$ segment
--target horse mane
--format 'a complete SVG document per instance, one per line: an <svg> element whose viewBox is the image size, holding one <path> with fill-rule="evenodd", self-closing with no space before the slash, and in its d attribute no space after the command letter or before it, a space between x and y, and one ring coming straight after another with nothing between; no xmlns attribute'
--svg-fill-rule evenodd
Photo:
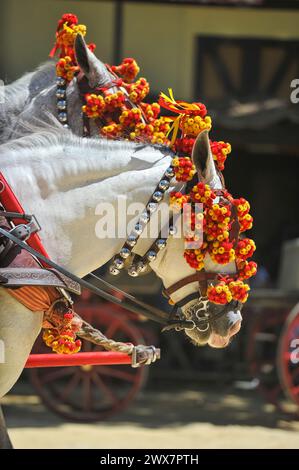
<svg viewBox="0 0 299 470"><path fill-rule="evenodd" d="M24 91L25 88L28 87L30 93L34 95L38 93L43 89L51 84L55 78L55 63L53 60L49 60L46 62L41 64L33 71L27 72L21 77L9 84L5 85L5 106L14 107L19 97L20 92Z"/></svg>
<svg viewBox="0 0 299 470"><path fill-rule="evenodd" d="M26 135L22 134L21 137L10 140L0 146L1 154L7 154L11 152L22 151L31 151L38 148L45 150L50 147L62 147L66 145L75 148L79 151L93 151L97 152L101 151L110 152L121 150L125 151L130 150L133 152L138 152L145 149L155 149L166 156L173 156L173 152L168 146L146 143L141 143L122 140L113 140L102 137L94 137L86 138L76 135L69 129L64 128L55 117L50 114L47 114L48 121L40 120L35 118L33 122L23 122L22 125L26 130Z"/></svg>
<svg viewBox="0 0 299 470"><path fill-rule="evenodd" d="M26 104L32 100L34 96L40 93L44 89L48 87L55 79L55 65L54 61L47 61L37 67L34 71L26 73L20 78L10 84L5 85L3 93L4 101L0 107L0 142L5 141L16 118L23 110Z"/></svg>

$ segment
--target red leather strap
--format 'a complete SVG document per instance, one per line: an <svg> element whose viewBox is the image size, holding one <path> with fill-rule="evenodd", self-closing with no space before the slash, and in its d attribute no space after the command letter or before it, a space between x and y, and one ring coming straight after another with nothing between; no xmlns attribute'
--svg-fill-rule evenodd
<svg viewBox="0 0 299 470"><path fill-rule="evenodd" d="M171 295L172 294L186 285L191 284L189 283L197 282L200 284L204 283L206 284L208 280L212 280L216 279L219 275L220 273L209 272L203 271L199 271L195 273L186 277L175 283L163 291L170 297Z"/></svg>

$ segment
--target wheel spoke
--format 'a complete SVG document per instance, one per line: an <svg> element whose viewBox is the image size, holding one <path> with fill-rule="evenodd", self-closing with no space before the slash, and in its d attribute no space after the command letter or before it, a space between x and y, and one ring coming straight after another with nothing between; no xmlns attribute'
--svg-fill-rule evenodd
<svg viewBox="0 0 299 470"><path fill-rule="evenodd" d="M136 375L132 373L119 369L108 366L98 366L97 369L98 374L102 376L107 376L130 382L134 382Z"/></svg>
<svg viewBox="0 0 299 470"><path fill-rule="evenodd" d="M67 401L67 400L74 390L79 383L82 378L81 374L79 370L76 370L73 376L66 385L63 389L62 392L59 393L59 398L61 402Z"/></svg>
<svg viewBox="0 0 299 470"><path fill-rule="evenodd" d="M295 396L299 395L299 372L299 368L296 368L296 369L291 372L290 371L289 381L289 385L290 393L293 395L291 396Z"/></svg>
<svg viewBox="0 0 299 470"><path fill-rule="evenodd" d="M92 378L94 382L97 386L104 394L109 400L112 404L116 404L118 402L118 398L114 393L112 389L106 385L102 378L95 372L92 376Z"/></svg>
<svg viewBox="0 0 299 470"><path fill-rule="evenodd" d="M120 325L119 321L115 320L108 326L108 327L106 331L105 332L105 337L106 335L109 340L112 336L114 336Z"/></svg>
<svg viewBox="0 0 299 470"><path fill-rule="evenodd" d="M84 352L91 352L93 350L94 346L90 341L85 340L82 342L82 346L81 351Z"/></svg>
<svg viewBox="0 0 299 470"><path fill-rule="evenodd" d="M90 374L84 374L83 377L82 398L83 396L83 409L86 411L91 411L92 407L92 395L91 378Z"/></svg>
<svg viewBox="0 0 299 470"><path fill-rule="evenodd" d="M72 367L63 367L61 368L55 368L55 370L51 370L50 372L46 371L48 372L41 378L40 379L41 384L44 385L50 382L55 381L58 379L69 376L69 375L73 374L75 369Z"/></svg>

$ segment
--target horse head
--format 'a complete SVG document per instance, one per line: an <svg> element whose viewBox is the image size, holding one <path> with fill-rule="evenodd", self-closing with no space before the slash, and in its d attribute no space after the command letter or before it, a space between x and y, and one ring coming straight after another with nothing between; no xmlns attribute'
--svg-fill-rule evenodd
<svg viewBox="0 0 299 470"><path fill-rule="evenodd" d="M219 305L208 300L206 296L206 290L209 283L209 278L220 274L234 275L236 271L236 265L234 261L225 265L218 264L213 261L208 252L205 256L203 269L199 274L187 264L183 256L184 248L184 239L172 237L168 239L165 250L152 264L152 268L162 279L167 292L172 302L181 307L183 315L186 319L194 321L191 329L185 329L186 335L197 345L207 344L213 347L220 348L227 346L231 338L240 330L242 318L241 313L242 304L234 299L225 305ZM198 179L214 189L223 189L223 184L215 165L211 151L209 140L208 131L203 131L198 136L193 149L192 158L197 170Z"/></svg>

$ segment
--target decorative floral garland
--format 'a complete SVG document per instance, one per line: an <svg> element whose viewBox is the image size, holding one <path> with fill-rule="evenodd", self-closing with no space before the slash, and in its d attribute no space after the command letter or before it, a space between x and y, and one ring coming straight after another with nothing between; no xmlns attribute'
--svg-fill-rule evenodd
<svg viewBox="0 0 299 470"><path fill-rule="evenodd" d="M43 335L43 339L46 345L51 348L55 352L61 354L73 354L79 352L81 348L81 341L78 339L76 339L76 330L73 325L74 314L70 312L64 314L62 318L59 318L59 327L45 329Z"/></svg>
<svg viewBox="0 0 299 470"><path fill-rule="evenodd" d="M249 214L250 205L244 198L235 199L226 190L225 199L220 197L220 202L215 203L216 193L206 184L201 182L193 186L188 195L177 192L171 193L170 201L171 207L175 209L182 209L185 203L203 203L203 213L196 214L193 209L191 219L191 230L202 229L204 236L204 241L199 249L185 249L184 256L187 262L191 267L199 271L203 269L205 256L208 252L214 262L223 265L235 261L238 269L238 279L236 280L228 276L220 278L220 282L215 286L209 286L207 292L209 300L218 304L225 304L233 300L237 300L243 303L247 300L249 288L243 281L255 275L257 270L257 264L252 261L248 262L247 259L251 257L256 249L254 241L248 238L230 241L230 234L232 223L232 206L236 207L238 220L241 232L252 227L252 218ZM181 176L180 170L185 172L187 156L184 160L175 158L173 162L176 173ZM192 235L186 241L196 241L196 236ZM181 165L177 166L177 161L182 161ZM191 175L186 180L192 180Z"/></svg>
<svg viewBox="0 0 299 470"><path fill-rule="evenodd" d="M102 90L101 94L89 93L85 95L85 103L81 109L89 119L101 118L106 124L99 129L100 134L110 139L121 138L134 141L142 141L170 146L177 155L173 160L171 165L177 182L191 181L196 171L190 157L196 138L201 131L211 129L212 122L203 103L189 103L175 99L170 88L168 96L161 92L158 103L145 103L144 100L149 92L149 84L145 78L135 79L140 69L133 58L125 58L119 66L107 66L108 70L115 76L117 85L121 88L114 94L109 87ZM257 266L254 261L247 261L255 250L255 243L249 238L229 240L233 221L232 208L235 208L240 229L240 233L252 228L253 218L249 213L250 205L244 198L235 199L226 191L223 198L218 196L209 185L200 182L192 187L190 194L171 193L170 203L173 210L181 210L186 203L203 203L203 213L197 215L192 209L191 220L191 230L202 228L205 240L199 249L186 249L183 256L191 267L199 271L203 269L205 256L208 253L214 262L223 265L235 261L238 271L237 280L228 276L219 278L217 285L209 285L207 292L208 299L217 304L225 304L233 300L246 302L250 288L244 281L256 274ZM57 76L69 83L79 71L73 47L75 37L79 33L86 35L86 26L78 24L77 16L70 14L65 14L58 23L55 45L50 54L52 56L60 50L60 57L56 66ZM210 145L212 154L219 171L223 171L227 157L231 152L231 144L221 141L211 141ZM160 116L161 106L175 115L168 117ZM117 272L124 265L123 261L119 260L113 269ZM55 335L48 335L47 342L56 342ZM190 233L190 237L186 237L186 241L195 241L196 235ZM88 44L89 49L93 51L95 44ZM127 249L123 252L128 256ZM214 201L219 197L219 202ZM136 107L132 108L132 102Z"/></svg>

